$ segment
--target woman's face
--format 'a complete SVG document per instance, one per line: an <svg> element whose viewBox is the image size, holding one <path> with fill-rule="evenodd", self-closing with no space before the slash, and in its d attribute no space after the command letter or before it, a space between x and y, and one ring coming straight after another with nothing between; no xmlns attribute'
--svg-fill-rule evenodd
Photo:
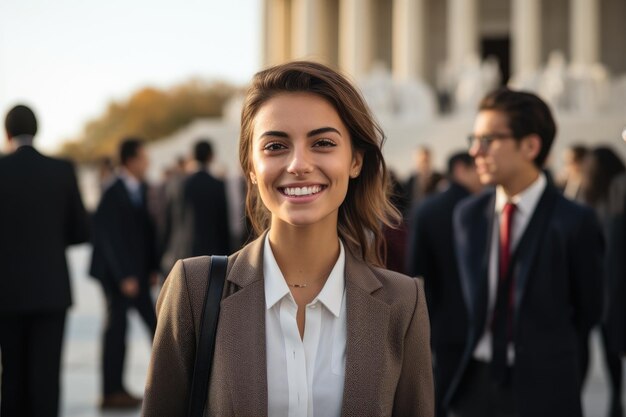
<svg viewBox="0 0 626 417"><path fill-rule="evenodd" d="M272 216L272 226L280 222L295 226L308 226L325 222L336 228L339 208L346 196L349 180L359 175L362 162L362 155L353 151L348 130L331 104L315 94L303 92L278 94L262 105L253 122L253 135L251 149L252 170L249 174L253 183L257 184L260 197Z"/></svg>

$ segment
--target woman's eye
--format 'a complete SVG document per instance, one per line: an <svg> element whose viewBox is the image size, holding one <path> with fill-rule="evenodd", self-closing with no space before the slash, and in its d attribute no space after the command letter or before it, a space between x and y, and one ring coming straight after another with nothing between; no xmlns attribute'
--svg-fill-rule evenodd
<svg viewBox="0 0 626 417"><path fill-rule="evenodd" d="M276 142L272 142L267 144L266 144L263 149L263 150L268 151L275 151L287 148L283 144Z"/></svg>
<svg viewBox="0 0 626 417"><path fill-rule="evenodd" d="M316 147L332 147L336 146L335 142L331 141L333 140L326 139L323 139L316 141L314 145Z"/></svg>

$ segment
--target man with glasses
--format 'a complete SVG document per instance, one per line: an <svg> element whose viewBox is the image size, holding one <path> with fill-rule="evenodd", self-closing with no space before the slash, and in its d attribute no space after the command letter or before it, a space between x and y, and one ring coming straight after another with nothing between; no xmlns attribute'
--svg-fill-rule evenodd
<svg viewBox="0 0 626 417"><path fill-rule="evenodd" d="M556 133L556 125L546 104L534 94L501 89L488 95L481 101L473 132L469 137L470 153L474 158L481 183L496 187L461 203L454 212L455 245L463 294L468 310L468 341L464 355L446 399L455 417L517 416L524 417L582 416L580 393L579 341L600 318L602 302L602 260L604 247L600 227L592 211L566 199L547 181L542 169Z"/></svg>

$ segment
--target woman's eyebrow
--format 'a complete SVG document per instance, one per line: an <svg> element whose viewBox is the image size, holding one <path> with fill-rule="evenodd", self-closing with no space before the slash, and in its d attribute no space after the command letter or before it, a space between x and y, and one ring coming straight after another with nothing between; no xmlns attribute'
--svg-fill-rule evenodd
<svg viewBox="0 0 626 417"><path fill-rule="evenodd" d="M288 138L288 134L286 132L280 131L267 131L263 133L260 137L272 136L273 137L279 137Z"/></svg>
<svg viewBox="0 0 626 417"><path fill-rule="evenodd" d="M310 137L325 133L332 132L333 132L341 136L341 133L336 129L332 127L323 127L310 131L307 135L307 137Z"/></svg>

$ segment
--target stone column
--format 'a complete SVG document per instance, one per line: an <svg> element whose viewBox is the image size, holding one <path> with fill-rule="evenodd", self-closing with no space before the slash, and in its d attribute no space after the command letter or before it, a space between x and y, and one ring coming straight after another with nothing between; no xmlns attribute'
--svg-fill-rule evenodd
<svg viewBox="0 0 626 417"><path fill-rule="evenodd" d="M291 50L291 13L290 0L263 0L264 21L263 52L263 65L266 66L278 64L290 59Z"/></svg>
<svg viewBox="0 0 626 417"><path fill-rule="evenodd" d="M320 26L324 24L319 18L315 0L293 0L292 11L292 57L296 59L308 57L317 53L319 49L318 44L319 36Z"/></svg>
<svg viewBox="0 0 626 417"><path fill-rule="evenodd" d="M600 42L599 21L599 4L598 0L571 0L570 7L570 31L571 61L573 66L582 68L591 66L599 61Z"/></svg>
<svg viewBox="0 0 626 417"><path fill-rule="evenodd" d="M541 59L541 47L540 43L541 35L541 22L540 11L541 5L540 0L513 0L511 12L512 28L512 75L515 77L525 77L533 74L540 69Z"/></svg>
<svg viewBox="0 0 626 417"><path fill-rule="evenodd" d="M424 0L393 0L392 37L392 69L394 78L398 80L419 79L424 79L425 55L425 43L424 35L425 7Z"/></svg>
<svg viewBox="0 0 626 417"><path fill-rule="evenodd" d="M448 0L447 9L447 50L448 60L453 69L457 71L461 68L469 57L474 56L478 56L478 35L477 0Z"/></svg>
<svg viewBox="0 0 626 417"><path fill-rule="evenodd" d="M339 50L339 64L341 68L353 77L358 78L367 74L370 70L371 63L373 54L372 49L372 35L371 0L340 0L339 11L339 25L340 29Z"/></svg>

